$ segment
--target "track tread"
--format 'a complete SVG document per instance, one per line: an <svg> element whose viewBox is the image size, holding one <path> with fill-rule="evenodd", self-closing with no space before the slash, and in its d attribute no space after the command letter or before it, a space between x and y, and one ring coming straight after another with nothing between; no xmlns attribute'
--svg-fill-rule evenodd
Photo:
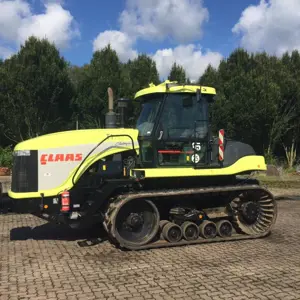
<svg viewBox="0 0 300 300"><path fill-rule="evenodd" d="M195 188L185 189L150 191L142 191L130 192L120 195L110 201L105 216L103 224L110 238L116 245L129 250L142 250L158 248L200 244L206 243L232 241L241 240L262 238L270 234L272 226L274 225L277 216L276 203L273 195L265 188L256 184L250 185L237 185L222 187L217 187ZM235 232L234 231L230 237L222 237L218 236L212 239L205 239L201 237L195 240L180 240L179 242L173 243L161 239L141 246L132 246L124 244L120 244L116 239L113 230L112 232L114 215L118 208L124 203L133 199L144 198L150 199L154 197L163 197L183 195L202 194L208 194L236 192L245 192L247 193L255 190L262 194L268 194L260 198L263 205L269 205L266 213L273 212L272 219L268 221L259 217L260 222L251 227L248 227L248 232L246 233L234 226ZM233 225L238 225L239 221L234 215L233 218ZM232 208L234 211L234 204L240 200L237 198L232 201ZM270 209L270 201L272 201L272 209ZM266 226L270 229L263 231Z"/></svg>

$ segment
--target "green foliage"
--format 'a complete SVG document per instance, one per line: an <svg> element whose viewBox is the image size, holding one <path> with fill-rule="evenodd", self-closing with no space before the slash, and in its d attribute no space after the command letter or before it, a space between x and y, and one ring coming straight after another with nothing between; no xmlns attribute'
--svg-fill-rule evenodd
<svg viewBox="0 0 300 300"><path fill-rule="evenodd" d="M267 164L274 165L278 165L278 163L279 163L277 158L273 155L275 154L270 153L267 151L265 151L264 156Z"/></svg>
<svg viewBox="0 0 300 300"><path fill-rule="evenodd" d="M12 148L9 146L2 148L1 146L0 149L0 167L4 167L11 168L12 166L13 157L12 154Z"/></svg>
<svg viewBox="0 0 300 300"><path fill-rule="evenodd" d="M70 107L70 103L73 96L73 88L67 72L67 64L64 59L60 56L58 50L46 40L41 40L31 37L26 42L21 48L19 52L4 62L0 69L0 81L1 91L0 95L1 115L1 119L0 123L3 134L11 141L17 142L47 133L60 130L67 127L71 114Z"/></svg>
<svg viewBox="0 0 300 300"><path fill-rule="evenodd" d="M170 75L169 73L168 79L171 81L176 81L183 84L187 83L186 74L186 73L183 67L179 65L175 62L172 66L171 70L170 71Z"/></svg>
<svg viewBox="0 0 300 300"><path fill-rule="evenodd" d="M218 95L218 99L212 106L212 114L213 130L217 130L220 128L225 128L225 134L230 137L237 140L248 143L253 146L257 153L265 155L268 163L276 163L274 156L285 156L283 144L290 146L292 142L299 138L299 129L300 125L298 120L300 115L299 104L300 103L299 78L300 57L297 51L290 55L286 54L281 58L270 56L265 53L250 54L246 51L242 49L237 49L227 59L222 61L217 70L209 66L199 80L201 84L214 86L217 90Z"/></svg>
<svg viewBox="0 0 300 300"><path fill-rule="evenodd" d="M132 98L136 92L141 89L148 87L150 83L159 84L159 75L156 66L155 62L148 56L144 54L140 54L137 58L133 60L128 62L125 66L125 68L128 68L129 76L131 83L131 87L130 91Z"/></svg>
<svg viewBox="0 0 300 300"><path fill-rule="evenodd" d="M69 66L68 70L68 74L72 83L74 87L77 92L80 90L78 89L80 84L83 80L84 79L89 68L89 65L84 65L83 67L73 66Z"/></svg>
<svg viewBox="0 0 300 300"><path fill-rule="evenodd" d="M136 92L144 88L148 87L150 83L156 84L160 83L159 79L159 75L156 67L156 63L148 56L144 54L140 54L137 58L127 63L123 66L122 73L122 89L120 95L122 97L133 99ZM133 102L128 112L129 116L126 126L134 126L134 125L139 113L139 105L135 102Z"/></svg>
<svg viewBox="0 0 300 300"><path fill-rule="evenodd" d="M78 93L73 104L74 110L73 108L74 113L73 118L78 118L80 128L100 128L104 127L105 114L108 106L108 97L107 90L109 86L113 89L115 97L118 97L121 81L121 65L118 57L115 51L111 49L110 45L100 51L96 51L93 55L90 65L86 67L84 72L81 73L81 81L78 85Z"/></svg>
<svg viewBox="0 0 300 300"><path fill-rule="evenodd" d="M136 59L121 63L116 52L109 45L101 50L94 53L90 62L82 67L73 66L66 62L54 45L47 41L31 37L26 41L17 54L6 60L0 61L0 134L1 156L1 163L9 165L10 150L4 146L43 134L76 128L76 122L82 128L103 128L108 105L107 87L113 88L115 100L121 97L132 99L138 90L148 87L150 83L160 84L158 71L154 60L145 54L140 54ZM210 107L213 134L217 134L219 128L224 128L226 136L252 145L257 153L265 155L267 163L278 165L283 158L292 171L297 161L295 153L299 153L300 122L300 55L298 51L286 53L281 57L275 57L263 52L254 54L238 48L227 59L223 59L217 69L209 65L198 81L200 84L216 87L218 98ZM185 83L191 83L184 68L175 62L167 79ZM126 126L134 127L139 112L139 105L134 101L129 109Z"/></svg>

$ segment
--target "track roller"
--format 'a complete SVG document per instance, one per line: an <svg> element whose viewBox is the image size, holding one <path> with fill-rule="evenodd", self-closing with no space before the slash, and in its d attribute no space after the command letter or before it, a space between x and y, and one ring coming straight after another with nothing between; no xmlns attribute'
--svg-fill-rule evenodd
<svg viewBox="0 0 300 300"><path fill-rule="evenodd" d="M185 222L181 225L182 233L184 238L189 241L190 240L196 240L199 236L199 230L198 226L194 223L190 222Z"/></svg>
<svg viewBox="0 0 300 300"><path fill-rule="evenodd" d="M167 220L160 220L159 224L160 228L161 232L162 231L164 226L168 223L170 222Z"/></svg>
<svg viewBox="0 0 300 300"><path fill-rule="evenodd" d="M180 226L174 223L170 222L169 222L163 227L162 234L163 238L171 243L178 242L181 240L183 235L182 230Z"/></svg>
<svg viewBox="0 0 300 300"><path fill-rule="evenodd" d="M231 223L227 220L221 220L216 223L217 233L220 237L228 237L232 235L233 227Z"/></svg>
<svg viewBox="0 0 300 300"><path fill-rule="evenodd" d="M215 238L217 234L217 228L215 223L211 221L207 220L205 220L200 224L199 228L200 236L206 239L208 239Z"/></svg>

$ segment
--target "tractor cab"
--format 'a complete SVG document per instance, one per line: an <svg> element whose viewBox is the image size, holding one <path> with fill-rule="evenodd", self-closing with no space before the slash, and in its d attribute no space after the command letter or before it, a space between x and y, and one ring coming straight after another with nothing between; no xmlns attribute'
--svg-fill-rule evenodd
<svg viewBox="0 0 300 300"><path fill-rule="evenodd" d="M140 154L142 166L148 168L175 166L206 166L209 162L209 154L210 132L208 106L213 99L216 93L214 88L202 87L198 85L178 85L176 82L166 82L157 86L152 85L136 94L135 99L141 103L141 112L136 125L139 132Z"/></svg>

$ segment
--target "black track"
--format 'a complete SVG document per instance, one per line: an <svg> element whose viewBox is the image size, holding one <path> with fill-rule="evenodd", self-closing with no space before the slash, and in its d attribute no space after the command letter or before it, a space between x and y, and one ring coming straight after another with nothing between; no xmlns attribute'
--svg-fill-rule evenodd
<svg viewBox="0 0 300 300"><path fill-rule="evenodd" d="M107 232L111 241L119 247L131 250L137 250L175 246L207 243L214 242L261 238L267 236L271 232L272 228L276 221L277 215L277 206L273 195L266 189L258 185L243 185L239 186L215 187L170 190L153 191L141 192L134 192L121 195L111 201L106 211L103 225ZM146 244L136 246L128 244L116 235L115 225L117 212L126 203L134 199L149 200L154 199L159 199L159 197L171 197L183 195L211 195L216 193L229 194L234 193L240 195L234 198L230 201L232 220L232 224L234 229L230 237L224 237L217 236L211 239L207 239L200 237L198 239L190 241L183 239L175 243L171 243L165 240L162 237L154 239ZM260 205L260 214L257 219L257 222L249 225L242 220L236 209L240 201L247 200L249 194L253 201L257 201ZM159 236L160 232L159 229L156 236Z"/></svg>

